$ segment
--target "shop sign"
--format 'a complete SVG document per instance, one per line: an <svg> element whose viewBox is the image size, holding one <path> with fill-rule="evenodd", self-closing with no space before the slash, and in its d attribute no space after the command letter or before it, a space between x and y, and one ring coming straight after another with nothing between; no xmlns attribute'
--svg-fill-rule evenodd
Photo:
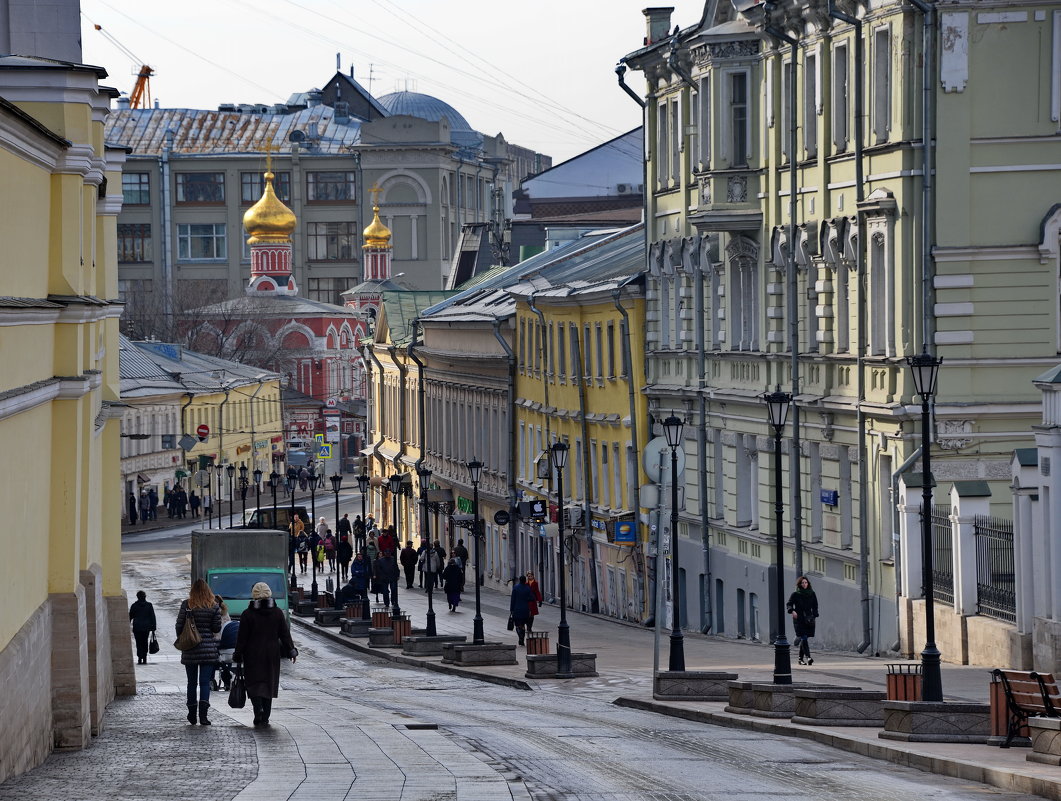
<svg viewBox="0 0 1061 801"><path fill-rule="evenodd" d="M634 521L617 521L613 522L614 540L615 545L634 545L636 542L636 525Z"/></svg>
<svg viewBox="0 0 1061 801"><path fill-rule="evenodd" d="M458 513L471 514L473 511L473 504L471 500L458 495L456 505Z"/></svg>

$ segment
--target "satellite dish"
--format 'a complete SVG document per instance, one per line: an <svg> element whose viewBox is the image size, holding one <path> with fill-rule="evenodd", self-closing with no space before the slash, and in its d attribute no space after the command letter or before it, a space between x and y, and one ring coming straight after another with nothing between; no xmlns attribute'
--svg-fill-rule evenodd
<svg viewBox="0 0 1061 801"><path fill-rule="evenodd" d="M643 466L650 479L657 484L661 482L661 473L669 483L670 477L670 465L671 457L670 448L664 436L654 438L647 443L643 450ZM684 473L686 458L683 448L677 447L677 471L679 479Z"/></svg>
<svg viewBox="0 0 1061 801"><path fill-rule="evenodd" d="M298 143L306 140L306 136L305 132L298 130L292 130L289 134L288 138L290 141Z"/></svg>

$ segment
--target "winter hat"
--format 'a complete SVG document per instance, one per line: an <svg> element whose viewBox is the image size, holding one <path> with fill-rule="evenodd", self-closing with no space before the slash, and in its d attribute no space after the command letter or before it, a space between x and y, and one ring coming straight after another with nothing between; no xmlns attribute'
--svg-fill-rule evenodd
<svg viewBox="0 0 1061 801"><path fill-rule="evenodd" d="M253 600L259 600L265 598L272 598L272 592L270 587L267 583L259 582L252 587L251 595Z"/></svg>

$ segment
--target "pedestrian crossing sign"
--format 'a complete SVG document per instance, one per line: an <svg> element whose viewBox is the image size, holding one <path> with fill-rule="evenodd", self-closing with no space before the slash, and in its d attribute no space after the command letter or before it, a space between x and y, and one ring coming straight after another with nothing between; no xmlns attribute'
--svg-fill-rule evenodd
<svg viewBox="0 0 1061 801"><path fill-rule="evenodd" d="M318 458L323 459L328 459L332 458L332 448L331 444L321 444L318 448Z"/></svg>
<svg viewBox="0 0 1061 801"><path fill-rule="evenodd" d="M314 439L317 445L319 446L324 444L325 435L319 433L314 435Z"/></svg>

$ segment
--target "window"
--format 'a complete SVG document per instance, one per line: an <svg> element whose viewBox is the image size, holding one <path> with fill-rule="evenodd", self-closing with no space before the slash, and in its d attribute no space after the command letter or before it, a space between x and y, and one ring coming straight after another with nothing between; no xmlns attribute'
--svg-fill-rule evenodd
<svg viewBox="0 0 1061 801"><path fill-rule="evenodd" d="M150 201L150 175L146 173L122 173L123 205L148 205Z"/></svg>
<svg viewBox="0 0 1061 801"><path fill-rule="evenodd" d="M161 434L161 450L173 450L177 448L177 438L175 434Z"/></svg>
<svg viewBox="0 0 1061 801"><path fill-rule="evenodd" d="M670 104L670 178L673 185L677 185L679 181L680 154L682 135L680 98L675 97Z"/></svg>
<svg viewBox="0 0 1061 801"><path fill-rule="evenodd" d="M709 169L711 146L711 87L709 78L700 80L700 89L698 93L698 107L699 117L697 121L699 128L698 138L699 152L699 159L703 169Z"/></svg>
<svg viewBox="0 0 1061 801"><path fill-rule="evenodd" d="M307 295L309 299L332 304L342 307L344 300L341 293L349 289L357 283L356 278L352 276L336 278L310 278L307 282Z"/></svg>
<svg viewBox="0 0 1061 801"><path fill-rule="evenodd" d="M527 342L526 337L526 321L521 319L519 323L518 348L519 353L518 355L520 371L525 373L527 364L526 349Z"/></svg>
<svg viewBox="0 0 1061 801"><path fill-rule="evenodd" d="M583 379L588 379L592 374L592 356L591 349L592 345L590 327L586 324L583 329L583 340L582 344L583 350Z"/></svg>
<svg viewBox="0 0 1061 801"><path fill-rule="evenodd" d="M668 104L666 101L660 101L657 107L656 175L656 179L659 188L665 188L670 171L669 162Z"/></svg>
<svg viewBox="0 0 1061 801"><path fill-rule="evenodd" d="M548 351L546 365L546 373L551 377L554 373L556 365L555 358L555 324L550 322L548 326L547 333Z"/></svg>
<svg viewBox="0 0 1061 801"><path fill-rule="evenodd" d="M264 178L262 174L257 172L242 172L240 176L241 182L241 202L246 203L255 203L260 199L264 191ZM290 172L277 172L273 181L274 189L278 198L285 203L290 202L290 186L291 176Z"/></svg>
<svg viewBox="0 0 1061 801"><path fill-rule="evenodd" d="M355 200L355 188L354 171L333 171L329 172L307 172L307 201L314 202L349 201Z"/></svg>
<svg viewBox="0 0 1061 801"><path fill-rule="evenodd" d="M614 322L608 322L607 327L608 372L608 377L614 379L616 375L615 368L616 364L615 359L615 329Z"/></svg>
<svg viewBox="0 0 1061 801"><path fill-rule="evenodd" d="M690 93L689 105L689 125L688 144L690 157L689 162L692 170L696 171L700 158L699 133L700 132L699 123L701 116L699 111L700 95L699 91L694 91Z"/></svg>
<svg viewBox="0 0 1061 801"><path fill-rule="evenodd" d="M890 32L887 26L874 31L873 74L872 78L873 96L873 127L875 139L878 143L887 141L889 135L891 120L891 67Z"/></svg>
<svg viewBox="0 0 1061 801"><path fill-rule="evenodd" d="M306 224L308 245L308 260L313 261L325 261L348 260L354 259L354 248L356 240L354 225L348 222L315 222Z"/></svg>
<svg viewBox="0 0 1061 801"><path fill-rule="evenodd" d="M749 136L748 74L744 72L730 73L730 99L731 155L730 166L747 166L750 147Z"/></svg>
<svg viewBox="0 0 1061 801"><path fill-rule="evenodd" d="M177 173L176 177L177 187L177 203L225 203L225 176L223 172L198 172L196 173Z"/></svg>
<svg viewBox="0 0 1061 801"><path fill-rule="evenodd" d="M818 89L817 58L816 54L808 53L805 59L804 71L803 134L805 154L808 159L817 155L817 99Z"/></svg>
<svg viewBox="0 0 1061 801"><path fill-rule="evenodd" d="M558 327L557 334L557 352L559 361L557 371L558 375L561 379L566 378L567 372L566 332L565 326L561 323Z"/></svg>
<svg viewBox="0 0 1061 801"><path fill-rule="evenodd" d="M573 380L578 379L580 370L579 337L577 325L571 324L569 330L570 354L572 377Z"/></svg>
<svg viewBox="0 0 1061 801"><path fill-rule="evenodd" d="M217 224L178 224L178 258L187 261L210 261L223 260L226 256L226 226L222 223Z"/></svg>
<svg viewBox="0 0 1061 801"><path fill-rule="evenodd" d="M848 135L849 103L848 98L848 50L846 45L841 45L834 48L833 59L832 94L832 121L833 143L838 151L843 151L847 149Z"/></svg>
<svg viewBox="0 0 1061 801"><path fill-rule="evenodd" d="M781 125L778 134L782 156L786 160L791 157L790 146L792 114L791 93L793 70L792 60L782 63L781 84Z"/></svg>
<svg viewBox="0 0 1061 801"><path fill-rule="evenodd" d="M621 377L625 378L629 376L631 372L631 366L628 357L628 349L624 346L621 350ZM628 334L626 321L620 322L620 337L623 343L627 342Z"/></svg>
<svg viewBox="0 0 1061 801"><path fill-rule="evenodd" d="M604 361L603 356L603 333L601 325L599 323L595 325L596 355L596 376L599 380L603 378L603 365Z"/></svg>
<svg viewBox="0 0 1061 801"><path fill-rule="evenodd" d="M117 260L121 263L139 263L148 262L152 259L151 236L151 226L147 224L117 224Z"/></svg>

